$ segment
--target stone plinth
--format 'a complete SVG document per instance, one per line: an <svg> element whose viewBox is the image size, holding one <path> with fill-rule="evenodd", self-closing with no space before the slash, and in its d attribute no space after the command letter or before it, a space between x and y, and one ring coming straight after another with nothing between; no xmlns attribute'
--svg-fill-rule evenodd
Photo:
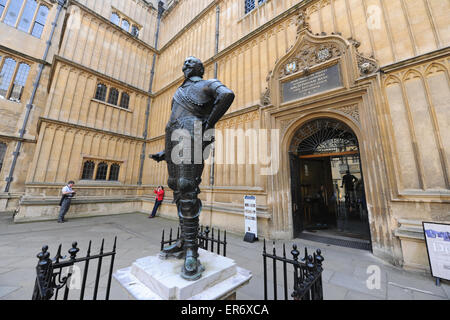
<svg viewBox="0 0 450 320"><path fill-rule="evenodd" d="M199 250L199 257L202 264L205 268L201 278L195 281L187 281L180 276L181 270L184 260L172 258L165 260L160 259L158 255L141 258L135 261L130 267L119 270L114 273L114 277L128 292L131 298L139 300L219 300L234 297L237 289L245 285L250 281L252 274L248 271L237 266L234 260L200 249Z"/></svg>

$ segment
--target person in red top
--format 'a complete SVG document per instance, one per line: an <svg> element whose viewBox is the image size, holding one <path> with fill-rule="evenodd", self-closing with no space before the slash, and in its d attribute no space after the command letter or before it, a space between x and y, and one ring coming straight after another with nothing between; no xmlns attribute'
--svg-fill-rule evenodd
<svg viewBox="0 0 450 320"><path fill-rule="evenodd" d="M156 214L157 210L161 204L163 200L164 196L164 187L162 186L158 186L158 187L154 192L157 196L156 195L155 204L152 213L149 217L150 218L154 218Z"/></svg>

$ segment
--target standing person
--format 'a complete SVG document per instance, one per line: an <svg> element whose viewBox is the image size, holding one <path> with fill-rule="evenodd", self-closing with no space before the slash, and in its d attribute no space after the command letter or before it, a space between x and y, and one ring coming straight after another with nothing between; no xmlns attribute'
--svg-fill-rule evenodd
<svg viewBox="0 0 450 320"><path fill-rule="evenodd" d="M59 205L61 206L58 218L58 223L63 223L67 221L68 220L64 220L64 217L70 208L71 200L75 195L77 193L71 188L75 185L74 181L69 181L67 185L66 186L62 188L62 197Z"/></svg>
<svg viewBox="0 0 450 320"><path fill-rule="evenodd" d="M164 196L164 190L163 186L158 186L158 187L154 192L157 196L156 195L155 204L152 213L149 217L150 218L154 218L156 214L157 210L161 204L163 200Z"/></svg>

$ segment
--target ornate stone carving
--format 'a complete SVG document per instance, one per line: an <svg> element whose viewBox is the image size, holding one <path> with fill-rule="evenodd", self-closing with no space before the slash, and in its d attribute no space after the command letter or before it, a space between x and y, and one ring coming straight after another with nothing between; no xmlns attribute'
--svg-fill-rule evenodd
<svg viewBox="0 0 450 320"><path fill-rule="evenodd" d="M270 91L269 87L268 89L267 87L266 89L261 95L261 105L266 106L271 104Z"/></svg>
<svg viewBox="0 0 450 320"><path fill-rule="evenodd" d="M355 47L356 51L356 55L359 73L361 77L363 77L376 72L378 69L378 65L376 61L373 57L368 58L366 57L358 51L359 45L360 47L360 42L354 39L350 38L347 40Z"/></svg>
<svg viewBox="0 0 450 320"><path fill-rule="evenodd" d="M302 30L306 29L310 31L310 25L307 20L309 19L309 18L305 10L304 9L300 9L297 18L296 27L297 25L297 34L299 34Z"/></svg>
<svg viewBox="0 0 450 320"><path fill-rule="evenodd" d="M279 77L283 77L301 70L307 71L311 67L317 64L322 63L336 57L342 56L343 52L337 44L333 42L327 42L319 44L308 42L299 48L299 49L286 63L284 67L280 71Z"/></svg>
<svg viewBox="0 0 450 320"><path fill-rule="evenodd" d="M335 108L335 110L342 112L346 114L351 117L359 123L360 121L360 116L359 111L358 104L354 104L352 105L341 107Z"/></svg>

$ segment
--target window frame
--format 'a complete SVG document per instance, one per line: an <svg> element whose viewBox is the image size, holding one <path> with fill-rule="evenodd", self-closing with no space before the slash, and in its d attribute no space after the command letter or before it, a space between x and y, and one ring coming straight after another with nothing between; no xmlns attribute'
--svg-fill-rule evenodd
<svg viewBox="0 0 450 320"><path fill-rule="evenodd" d="M87 156L88 157L83 157L81 167L80 177L80 181L103 182L113 182L111 183L121 182L120 179L121 168L123 167L123 161L114 160L110 159L104 159L95 157ZM85 168L87 163L92 163L93 165L92 171L91 171L89 176L85 176ZM113 166L117 167L117 171L114 177L118 179L111 180L111 173L114 173ZM98 179L99 169L107 171L103 172L99 172L106 178L102 179ZM103 169L100 168L100 165L107 166Z"/></svg>
<svg viewBox="0 0 450 320"><path fill-rule="evenodd" d="M106 161L102 161L98 163L96 167L97 167L95 172L95 176L94 180L97 181L107 181L108 174L109 168L109 166L107 162ZM104 170L103 169L105 166L104 179L100 179L99 176L100 169ZM103 177L103 173L102 171L102 175ZM99 167L102 166L102 168Z"/></svg>
<svg viewBox="0 0 450 320"><path fill-rule="evenodd" d="M10 80L8 86L4 100L7 100L16 103L21 103L24 91L23 91L22 92L19 101L13 100L11 100L11 95L14 87L14 83L16 82L18 74L19 69L21 65L26 65L29 67L24 83L22 91L23 89L24 90L29 79L30 74L32 67L32 63L22 60L10 55L6 54L7 55L2 55L2 52L0 52L0 74L3 70L3 68L5 63L7 59L12 59L15 63L14 69Z"/></svg>
<svg viewBox="0 0 450 320"><path fill-rule="evenodd" d="M23 95L27 80L30 73L31 67L31 65L27 63L23 62L18 62L16 68L15 73L10 85L10 91L7 100L18 103L20 103L22 100ZM26 72L25 81L24 79L23 85L21 89L20 95L18 100L11 100L12 96L17 79L18 75L19 77L19 72L22 65L27 66L28 66L28 70Z"/></svg>
<svg viewBox="0 0 450 320"><path fill-rule="evenodd" d="M114 84L110 84L102 79L98 79L96 87L92 101L99 103L101 103L106 105L124 110L128 112L134 112L130 109L131 93L125 89L122 89L121 87ZM105 97L103 101L97 97L98 89L99 84L105 86ZM117 90L117 100L115 104L111 102L110 97L112 90ZM123 106L124 95L128 96L127 97L127 102L126 106Z"/></svg>
<svg viewBox="0 0 450 320"><path fill-rule="evenodd" d="M245 16L253 12L257 9L265 4L271 0L252 0L254 5L254 6L251 10L247 11L246 0L244 0L244 5L242 6L243 10L243 16Z"/></svg>
<svg viewBox="0 0 450 320"><path fill-rule="evenodd" d="M5 6L2 13L0 15L0 22L3 23L20 31L31 35L36 38L40 39L44 31L47 21L50 12L52 7L47 1L41 0L23 0L16 19L14 25L5 22L6 17L6 13L7 13L12 2L12 0L6 0ZM19 29L19 25L22 19L25 12L25 9L29 1L36 1L36 7L32 15L32 19L28 27L27 31ZM39 37L32 34L32 32L36 23L37 16L39 11L42 6L46 7L48 11L43 25L39 22L42 27L42 31Z"/></svg>
<svg viewBox="0 0 450 320"><path fill-rule="evenodd" d="M130 94L129 96L128 92L122 91L120 95L120 101L118 106L124 109L128 109L127 110L129 109L130 98ZM127 97L127 101L126 106L123 106L123 103L124 95L128 96Z"/></svg>
<svg viewBox="0 0 450 320"><path fill-rule="evenodd" d="M109 164L109 171L107 179L109 181L119 181L120 171L121 165L118 163L114 163L116 162ZM116 177L115 179L111 179L111 176L113 172L113 166L118 168L117 170Z"/></svg>
<svg viewBox="0 0 450 320"><path fill-rule="evenodd" d="M6 141L0 140L0 173L1 173L5 159L8 149L8 143ZM2 155L2 152L2 145L4 145L4 151Z"/></svg>
<svg viewBox="0 0 450 320"><path fill-rule="evenodd" d="M39 3L35 13L35 15L31 24L31 25L30 29L28 33L33 36L39 39L41 38L43 33L44 33L46 23L50 12L50 8L46 5L41 2L37 2ZM47 12L47 13L44 24L41 24L42 23L37 21L38 14L41 8L42 7L46 7L48 11ZM36 24L40 24L39 25L42 26L42 30L38 38L35 34L33 34Z"/></svg>
<svg viewBox="0 0 450 320"><path fill-rule="evenodd" d="M84 161L83 161L81 177L81 180L92 180L94 176L96 165L95 161L91 160L92 159L88 159ZM86 172L85 168L87 163L91 163L93 164L92 171L89 172L90 176L91 177L85 177L85 172Z"/></svg>
<svg viewBox="0 0 450 320"><path fill-rule="evenodd" d="M135 38L139 38L139 36L143 27L132 19L119 11L119 10L113 7L112 8L109 21L114 25L118 27L122 30L126 32ZM117 15L119 18L118 24L116 24L112 21L111 20L113 14ZM122 27L123 21L127 21L128 25L128 29L126 29ZM133 27L137 29L137 34L133 34Z"/></svg>
<svg viewBox="0 0 450 320"><path fill-rule="evenodd" d="M120 98L121 93L118 89L114 87L110 87L108 90L108 98L106 102L109 104L116 106L118 106L119 100L119 96ZM116 94L115 97L112 96L113 92L117 93ZM115 98L115 103L113 103L112 98Z"/></svg>
<svg viewBox="0 0 450 320"><path fill-rule="evenodd" d="M109 92L108 86L102 82L97 82L96 88L95 92L94 97L95 100L104 102L106 103L108 95L108 90ZM105 90L104 92L104 96L103 100L99 98L98 97L99 87L100 85L104 86Z"/></svg>

